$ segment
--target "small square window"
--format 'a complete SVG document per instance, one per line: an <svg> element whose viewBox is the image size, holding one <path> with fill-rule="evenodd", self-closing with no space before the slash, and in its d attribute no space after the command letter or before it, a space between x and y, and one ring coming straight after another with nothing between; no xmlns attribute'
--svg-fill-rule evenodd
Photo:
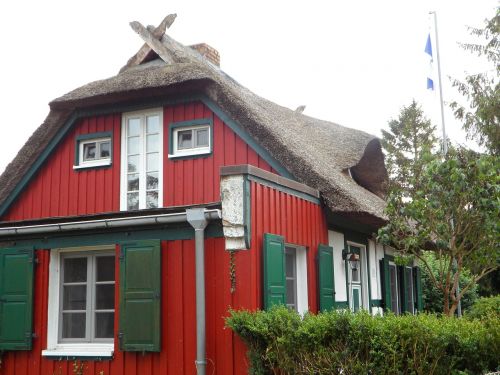
<svg viewBox="0 0 500 375"><path fill-rule="evenodd" d="M91 134L89 135L80 136L77 140L77 157L75 163L74 169L104 166L112 165L111 164L112 144L110 136L102 137L98 137L99 134ZM94 135L97 137L91 137Z"/></svg>
<svg viewBox="0 0 500 375"><path fill-rule="evenodd" d="M169 157L176 157L191 156L207 154L211 153L211 123L208 118L207 124L189 126L193 123L172 124L171 127L171 131L170 135L171 139L170 152Z"/></svg>

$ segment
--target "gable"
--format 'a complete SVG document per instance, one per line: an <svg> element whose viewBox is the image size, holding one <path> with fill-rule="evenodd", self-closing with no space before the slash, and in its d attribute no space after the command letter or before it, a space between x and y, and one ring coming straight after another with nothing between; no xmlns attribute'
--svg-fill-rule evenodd
<svg viewBox="0 0 500 375"><path fill-rule="evenodd" d="M24 185L20 184L4 202L2 221L16 221L58 216L86 215L120 210L120 147L122 120L122 114L128 110L124 106L119 112L117 108L108 108L108 114L87 114L74 122L67 133L34 171L28 171L32 176ZM169 145L169 123L208 118L213 120L214 136L214 152L206 157L176 160L169 159L166 146L163 155L163 206L189 205L219 201L219 168L224 165L250 164L271 172L278 173L274 167L286 172L277 162L264 152L259 154L255 149L260 147L249 136L211 102L187 98L178 103L166 102L163 107L164 145ZM110 132L113 136L113 146L112 163L109 167L86 169L74 169L76 138L97 132Z"/></svg>

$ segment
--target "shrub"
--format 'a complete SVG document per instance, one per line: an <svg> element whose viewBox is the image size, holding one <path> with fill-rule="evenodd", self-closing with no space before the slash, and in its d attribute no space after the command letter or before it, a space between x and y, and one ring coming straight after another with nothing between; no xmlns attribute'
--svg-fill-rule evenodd
<svg viewBox="0 0 500 375"><path fill-rule="evenodd" d="M436 374L479 374L495 370L499 366L497 355L500 351L500 326L498 316L488 316L483 320L450 318L427 314L396 316L391 314L384 316L372 316L365 312L334 311L313 315L307 314L303 317L284 307L275 307L268 311L231 311L225 323L241 337L248 347L252 374Z"/></svg>
<svg viewBox="0 0 500 375"><path fill-rule="evenodd" d="M484 297L477 300L474 305L470 308L465 317L472 319L482 319L490 317L500 319L500 295L489 297Z"/></svg>

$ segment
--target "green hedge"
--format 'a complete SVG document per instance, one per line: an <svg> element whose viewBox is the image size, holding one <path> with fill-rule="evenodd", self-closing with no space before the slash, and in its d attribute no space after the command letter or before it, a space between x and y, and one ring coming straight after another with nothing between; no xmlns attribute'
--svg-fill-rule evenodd
<svg viewBox="0 0 500 375"><path fill-rule="evenodd" d="M495 296L479 298L470 309L466 313L465 317L472 319L486 319L488 318L495 319L493 318L500 319L500 295Z"/></svg>
<svg viewBox="0 0 500 375"><path fill-rule="evenodd" d="M427 374L481 374L495 370L499 367L500 339L500 326L498 318L492 317L481 321L441 317L433 315L372 316L365 312L356 313L336 311L301 317L296 313L284 307L276 307L268 311L231 311L225 323L241 337L248 347L252 374Z"/></svg>

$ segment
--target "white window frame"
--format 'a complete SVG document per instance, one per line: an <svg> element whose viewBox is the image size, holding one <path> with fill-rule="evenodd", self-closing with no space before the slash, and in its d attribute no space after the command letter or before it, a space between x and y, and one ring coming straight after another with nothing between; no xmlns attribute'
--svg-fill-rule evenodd
<svg viewBox="0 0 500 375"><path fill-rule="evenodd" d="M183 126L174 128L171 133L172 139L172 152L174 153L168 155L169 158L181 157L185 156L200 155L212 153L211 152L212 136L211 131L212 133L211 127L209 123L206 124L189 126ZM208 145L199 147L194 146L190 148L178 149L178 133L182 131L186 131L190 130L193 134L192 139L194 144L195 140L194 131L202 129L206 129L208 132Z"/></svg>
<svg viewBox="0 0 500 375"><path fill-rule="evenodd" d="M72 169L78 169L89 168L94 167L107 166L111 165L112 151L112 141L111 137L97 137L95 138L82 140L78 141L78 165L74 165ZM84 160L84 144L96 143L97 148L96 155L100 153L100 143L110 142L110 153L109 157L103 158L97 158L93 160Z"/></svg>
<svg viewBox="0 0 500 375"><path fill-rule="evenodd" d="M163 130L164 126L163 121L163 108L155 108L151 109L124 113L122 117L121 146L121 156L120 211L128 211L127 202L127 123L130 118L141 117L141 151L139 193L139 209L146 209L146 159L145 152L146 146L145 125L147 116L158 115L160 125L159 134L159 151L158 192L158 208L163 207Z"/></svg>
<svg viewBox="0 0 500 375"><path fill-rule="evenodd" d="M295 262L296 270L295 268L296 284L296 310L299 314L303 315L309 311L308 296L308 284L307 261L307 251L306 247L292 244L285 243L285 252L288 248L288 252L295 251Z"/></svg>
<svg viewBox="0 0 500 375"><path fill-rule="evenodd" d="M360 285L361 291L361 298L362 302L360 308L360 309L369 310L369 291L368 289L367 248L365 244L362 244L351 241L346 241L347 247L352 246L360 248L360 257L359 261L360 267L360 283L356 283L356 285ZM348 264L348 260L344 260L347 262L347 281L349 301L349 307L352 311L354 305L353 304L351 272L350 265Z"/></svg>
<svg viewBox="0 0 500 375"><path fill-rule="evenodd" d="M60 318L61 284L61 271L62 267L61 262L63 254L94 252L103 252L103 255L110 253L115 254L115 245L107 245L103 246L93 246L73 248L52 249L50 258L49 269L48 311L47 340L47 348L42 351L42 356L69 357L112 357L114 349L114 338L112 342L96 342L92 343L86 342L59 342ZM116 336L116 331L113 335Z"/></svg>

